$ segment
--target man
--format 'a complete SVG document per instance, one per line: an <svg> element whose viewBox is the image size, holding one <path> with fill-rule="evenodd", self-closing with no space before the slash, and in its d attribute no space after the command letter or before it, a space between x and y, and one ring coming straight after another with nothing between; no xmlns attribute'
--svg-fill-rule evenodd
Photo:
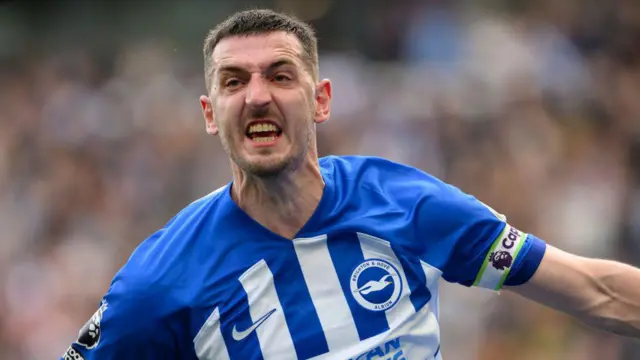
<svg viewBox="0 0 640 360"><path fill-rule="evenodd" d="M474 198L418 170L378 158L362 157L317 157L315 127L329 119L332 91L329 80L319 80L316 39L310 27L292 18L265 9L236 13L209 33L204 46L205 72L208 95L200 97L207 133L219 136L232 164L233 182L189 205L160 230L145 240L115 277L101 305L63 357L73 359L409 359L441 359L438 317L438 279L496 290L504 288L570 314L590 325L626 336L640 337L640 271L621 263L577 257L546 245L542 240L508 225L504 217Z"/></svg>

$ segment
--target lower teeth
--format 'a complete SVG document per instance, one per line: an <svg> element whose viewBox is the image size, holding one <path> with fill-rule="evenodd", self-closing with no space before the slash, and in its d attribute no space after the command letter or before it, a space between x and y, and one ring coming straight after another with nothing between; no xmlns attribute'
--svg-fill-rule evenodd
<svg viewBox="0 0 640 360"><path fill-rule="evenodd" d="M275 139L275 137L258 137L253 139L255 142L259 142L261 143L274 141Z"/></svg>

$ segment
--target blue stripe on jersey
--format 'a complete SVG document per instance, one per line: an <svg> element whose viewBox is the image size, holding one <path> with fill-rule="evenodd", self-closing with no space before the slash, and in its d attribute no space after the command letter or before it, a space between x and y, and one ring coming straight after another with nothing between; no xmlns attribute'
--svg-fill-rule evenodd
<svg viewBox="0 0 640 360"><path fill-rule="evenodd" d="M263 360L259 340L255 331L241 341L236 341L232 336L232 330L235 324L239 330L243 330L251 326L253 322L250 314L247 294L242 290L240 291L242 298L240 301L229 301L230 305L234 303L239 304L234 308L224 308L220 309L221 332L229 354L232 359L250 359Z"/></svg>
<svg viewBox="0 0 640 360"><path fill-rule="evenodd" d="M389 327L384 310L378 312L368 310L359 305L351 293L350 286L350 277L355 268L365 260L357 234L352 233L330 236L328 239L328 246L331 257L340 281L341 286L351 311L360 339L364 340L389 330Z"/></svg>
<svg viewBox="0 0 640 360"><path fill-rule="evenodd" d="M424 272L418 259L408 258L394 248L392 243L392 247L404 270L410 291L410 299L416 311L417 312L428 303L432 296L429 290L426 286L426 277Z"/></svg>
<svg viewBox="0 0 640 360"><path fill-rule="evenodd" d="M276 260L278 264L272 268L280 269L274 275L274 282L294 345L298 359L308 359L328 352L329 348L318 316L307 286L292 244L291 251L283 252L281 257Z"/></svg>

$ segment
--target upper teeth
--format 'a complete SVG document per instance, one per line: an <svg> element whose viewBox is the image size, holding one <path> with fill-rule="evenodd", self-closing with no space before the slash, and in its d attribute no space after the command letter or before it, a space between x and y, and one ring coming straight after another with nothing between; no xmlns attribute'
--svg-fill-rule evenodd
<svg viewBox="0 0 640 360"><path fill-rule="evenodd" d="M275 125L271 124L254 124L249 127L249 133L260 132L273 132L277 131L277 127Z"/></svg>

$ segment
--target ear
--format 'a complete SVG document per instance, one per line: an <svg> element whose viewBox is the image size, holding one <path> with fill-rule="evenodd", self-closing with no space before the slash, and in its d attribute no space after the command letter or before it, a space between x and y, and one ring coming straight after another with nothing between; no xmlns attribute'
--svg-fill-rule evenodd
<svg viewBox="0 0 640 360"><path fill-rule="evenodd" d="M215 122L212 104L210 97L203 95L201 95L199 99L202 110L203 116L205 120L205 126L207 134L218 135L218 128Z"/></svg>
<svg viewBox="0 0 640 360"><path fill-rule="evenodd" d="M324 79L316 85L315 93L316 109L314 116L315 123L322 123L328 120L330 115L331 105L332 92L331 83L329 79Z"/></svg>

